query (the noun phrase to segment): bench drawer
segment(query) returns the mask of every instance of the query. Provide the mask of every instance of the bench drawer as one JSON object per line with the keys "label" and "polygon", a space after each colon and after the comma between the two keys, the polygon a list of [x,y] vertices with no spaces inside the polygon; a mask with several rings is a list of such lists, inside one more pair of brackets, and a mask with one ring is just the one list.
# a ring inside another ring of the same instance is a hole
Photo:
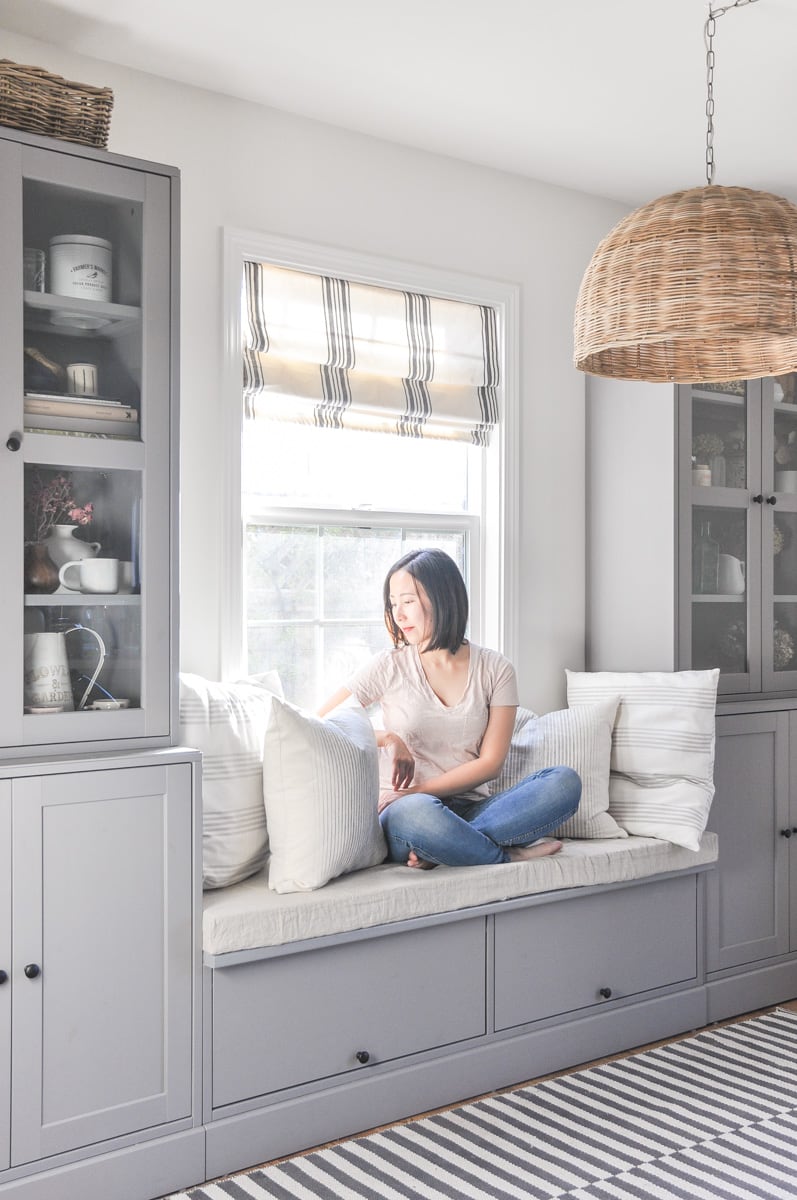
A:
{"label": "bench drawer", "polygon": [[[357,1070],[367,1070],[370,1065],[486,1034],[486,925],[483,917],[432,928],[375,938],[213,970],[213,1109],[285,1088]],[[357,1060],[364,1051],[369,1056],[365,1064]]]}
{"label": "bench drawer", "polygon": [[[571,899],[497,915],[495,921],[495,1029],[503,1029],[697,978],[697,884],[694,875]],[[601,989],[610,989],[610,996],[601,996]]]}

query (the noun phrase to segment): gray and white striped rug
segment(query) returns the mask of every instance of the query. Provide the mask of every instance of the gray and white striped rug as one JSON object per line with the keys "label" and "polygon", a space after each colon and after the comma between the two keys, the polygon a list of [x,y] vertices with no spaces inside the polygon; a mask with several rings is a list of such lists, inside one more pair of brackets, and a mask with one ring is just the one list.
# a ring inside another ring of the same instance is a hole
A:
{"label": "gray and white striped rug", "polygon": [[179,1194],[174,1200],[413,1200],[558,1198],[577,1200],[793,1200],[797,1195],[797,1013],[778,1012],[704,1032],[676,1043],[456,1108]]}

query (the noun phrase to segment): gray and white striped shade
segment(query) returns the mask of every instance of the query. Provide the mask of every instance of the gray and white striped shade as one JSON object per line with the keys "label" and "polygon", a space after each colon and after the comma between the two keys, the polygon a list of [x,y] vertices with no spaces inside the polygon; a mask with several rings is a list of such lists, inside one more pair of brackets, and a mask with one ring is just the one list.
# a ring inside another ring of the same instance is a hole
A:
{"label": "gray and white striped shade", "polygon": [[328,427],[366,429],[414,437],[443,437],[485,446],[499,418],[499,353],[496,311],[490,307],[384,288],[248,261],[244,265],[243,298],[243,395],[247,419],[263,417]]}

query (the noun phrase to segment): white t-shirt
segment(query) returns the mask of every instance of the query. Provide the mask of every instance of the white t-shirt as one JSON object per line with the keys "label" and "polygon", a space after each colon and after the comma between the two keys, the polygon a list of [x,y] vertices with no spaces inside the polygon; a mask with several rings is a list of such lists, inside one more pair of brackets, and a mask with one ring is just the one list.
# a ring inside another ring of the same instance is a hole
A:
{"label": "white t-shirt", "polygon": [[[470,654],[467,681],[462,697],[456,704],[447,707],[433,691],[422,668],[417,646],[404,646],[379,653],[357,672],[345,685],[363,706],[380,702],[384,727],[402,738],[415,758],[415,785],[477,758],[492,706],[518,706],[517,679],[512,664],[498,652],[469,643]],[[391,783],[392,761],[388,750],[380,752],[380,783],[383,791],[396,792]],[[463,795],[479,800],[490,793],[486,783]]]}

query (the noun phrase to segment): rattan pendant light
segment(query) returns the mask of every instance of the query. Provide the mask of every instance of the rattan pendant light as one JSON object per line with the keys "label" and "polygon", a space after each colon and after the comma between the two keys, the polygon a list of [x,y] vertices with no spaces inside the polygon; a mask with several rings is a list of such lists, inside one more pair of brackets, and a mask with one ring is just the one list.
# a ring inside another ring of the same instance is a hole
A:
{"label": "rattan pendant light", "polygon": [[708,94],[707,185],[666,195],[647,204],[623,218],[598,246],[583,276],[575,311],[575,364],[581,371],[600,376],[656,382],[715,382],[780,374],[797,370],[797,206],[783,198],[763,191],[713,185],[713,39],[715,19],[730,9],[758,1],[740,0],[710,12],[706,25]]}

